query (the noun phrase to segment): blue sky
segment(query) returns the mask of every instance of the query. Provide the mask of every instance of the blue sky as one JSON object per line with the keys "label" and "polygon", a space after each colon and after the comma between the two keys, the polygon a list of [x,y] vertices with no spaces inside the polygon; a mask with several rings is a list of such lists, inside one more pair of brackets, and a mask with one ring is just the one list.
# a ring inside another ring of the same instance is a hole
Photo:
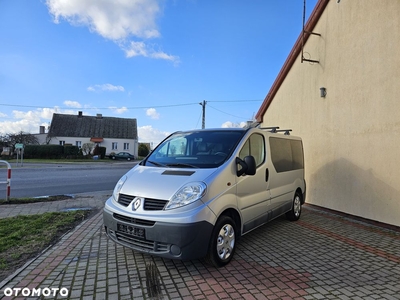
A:
{"label": "blue sky", "polygon": [[[0,134],[22,132],[38,133],[40,125],[49,126],[53,112],[75,114],[82,110],[85,115],[101,114],[112,117],[137,118],[139,141],[156,143],[173,131],[201,128],[202,107],[199,103],[206,100],[206,127],[234,127],[252,119],[258,110],[302,29],[303,0],[112,0],[0,0]],[[316,4],[317,0],[307,0],[306,20]]]}

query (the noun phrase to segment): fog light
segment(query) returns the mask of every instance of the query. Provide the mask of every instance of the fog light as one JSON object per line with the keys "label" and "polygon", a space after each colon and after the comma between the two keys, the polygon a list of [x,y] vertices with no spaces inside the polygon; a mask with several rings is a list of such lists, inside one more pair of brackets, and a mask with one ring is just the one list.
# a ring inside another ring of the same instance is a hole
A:
{"label": "fog light", "polygon": [[171,254],[175,256],[177,256],[181,254],[181,250],[180,247],[176,246],[177,245],[172,245],[170,249]]}

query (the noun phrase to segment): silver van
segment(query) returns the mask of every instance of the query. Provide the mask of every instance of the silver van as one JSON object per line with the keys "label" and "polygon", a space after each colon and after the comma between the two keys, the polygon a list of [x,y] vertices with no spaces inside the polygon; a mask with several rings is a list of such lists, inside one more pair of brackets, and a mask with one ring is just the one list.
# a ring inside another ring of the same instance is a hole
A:
{"label": "silver van", "polygon": [[301,213],[301,206],[305,201],[306,184],[304,178],[304,165],[302,139],[289,135],[289,130],[280,130],[276,127],[263,128],[252,127],[248,128],[229,128],[196,130],[173,133],[162,142],[142,161],[122,177],[116,185],[112,195],[105,204],[103,215],[106,234],[115,242],[138,251],[166,258],[188,260],[204,257],[217,268],[223,266],[230,262],[234,254],[237,242],[241,236],[262,225],[284,214],[292,221],[298,220]]}

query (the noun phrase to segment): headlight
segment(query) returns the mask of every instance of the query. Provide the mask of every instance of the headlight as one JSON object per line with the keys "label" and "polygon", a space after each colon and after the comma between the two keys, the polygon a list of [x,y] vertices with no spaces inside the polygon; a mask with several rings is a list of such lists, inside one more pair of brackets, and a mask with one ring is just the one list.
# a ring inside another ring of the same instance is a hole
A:
{"label": "headlight", "polygon": [[113,191],[113,197],[114,201],[118,201],[119,194],[121,189],[127,178],[127,176],[125,175],[120,178],[120,179],[117,183]]}
{"label": "headlight", "polygon": [[176,192],[167,205],[165,209],[171,209],[181,207],[187,205],[196,201],[202,198],[206,191],[206,185],[202,182],[194,182],[185,185]]}

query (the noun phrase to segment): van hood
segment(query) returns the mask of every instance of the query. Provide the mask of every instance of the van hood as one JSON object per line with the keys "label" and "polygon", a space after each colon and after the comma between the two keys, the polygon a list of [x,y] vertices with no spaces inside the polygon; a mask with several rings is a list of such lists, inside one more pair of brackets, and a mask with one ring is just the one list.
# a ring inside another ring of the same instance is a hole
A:
{"label": "van hood", "polygon": [[153,167],[137,165],[126,174],[127,178],[120,192],[122,194],[147,198],[165,200],[169,200],[181,187],[187,183],[199,181],[205,182],[203,181],[217,170],[215,168],[207,169],[174,168]]}

